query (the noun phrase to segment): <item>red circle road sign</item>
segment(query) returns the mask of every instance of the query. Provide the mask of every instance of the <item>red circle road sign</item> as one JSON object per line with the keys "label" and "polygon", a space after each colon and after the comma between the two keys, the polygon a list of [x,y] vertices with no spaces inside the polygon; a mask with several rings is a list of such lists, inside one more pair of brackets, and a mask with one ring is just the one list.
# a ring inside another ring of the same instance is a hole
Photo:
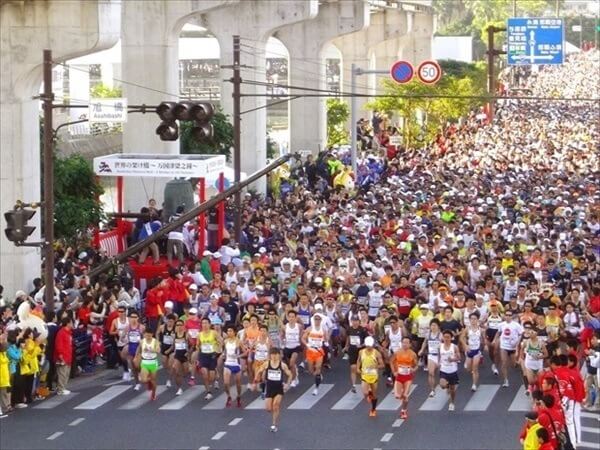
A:
{"label": "red circle road sign", "polygon": [[418,67],[417,71],[417,75],[420,81],[425,84],[435,84],[441,78],[442,74],[442,70],[439,64],[435,61],[431,60],[428,60],[421,63]]}
{"label": "red circle road sign", "polygon": [[409,62],[405,61],[398,61],[391,66],[390,75],[396,82],[401,84],[410,82],[413,77],[414,73],[413,66]]}

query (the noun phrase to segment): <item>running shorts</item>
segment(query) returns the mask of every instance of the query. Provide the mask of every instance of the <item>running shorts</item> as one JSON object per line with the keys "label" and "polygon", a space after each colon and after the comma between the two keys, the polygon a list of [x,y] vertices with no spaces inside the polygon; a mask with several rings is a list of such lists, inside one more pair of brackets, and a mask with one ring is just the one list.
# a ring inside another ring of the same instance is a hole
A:
{"label": "running shorts", "polygon": [[224,365],[224,368],[228,369],[231,373],[232,374],[236,374],[240,372],[241,371],[241,367],[238,365]]}
{"label": "running shorts", "polygon": [[303,347],[300,346],[293,348],[287,348],[287,347],[283,349],[283,353],[284,359],[288,361],[290,360],[292,355],[295,353],[299,356],[302,352],[302,348]]}
{"label": "running shorts", "polygon": [[323,360],[324,356],[324,352],[323,349],[319,349],[309,348],[306,351],[305,357],[308,362],[312,363],[316,363]]}
{"label": "running shorts", "polygon": [[396,382],[401,383],[405,383],[413,380],[414,376],[413,374],[397,374],[395,378]]}
{"label": "running shorts", "polygon": [[377,383],[378,379],[378,376],[376,375],[364,374],[361,375],[361,380],[366,383],[370,384],[374,384]]}
{"label": "running shorts", "polygon": [[270,388],[267,384],[265,395],[266,398],[274,398],[279,395],[284,396],[283,385],[281,385],[277,387],[270,386]]}
{"label": "running shorts", "polygon": [[477,350],[471,350],[467,351],[467,352],[466,356],[469,358],[474,358],[481,355],[481,353],[480,349],[475,349]]}
{"label": "running shorts", "polygon": [[217,354],[215,353],[199,353],[198,360],[201,368],[205,368],[210,371],[214,371],[216,369],[217,365]]}
{"label": "running shorts", "polygon": [[485,332],[487,340],[490,342],[492,342],[496,335],[498,331],[497,329],[487,328]]}
{"label": "running shorts", "polygon": [[458,372],[447,373],[447,372],[440,371],[440,378],[446,380],[449,385],[458,385],[459,381]]}
{"label": "running shorts", "polygon": [[142,360],[140,365],[140,369],[148,371],[150,373],[155,373],[158,371],[159,365],[157,360]]}
{"label": "running shorts", "polygon": [[355,349],[350,348],[348,351],[348,357],[350,366],[351,365],[355,365],[357,364],[358,356],[359,352],[357,348]]}

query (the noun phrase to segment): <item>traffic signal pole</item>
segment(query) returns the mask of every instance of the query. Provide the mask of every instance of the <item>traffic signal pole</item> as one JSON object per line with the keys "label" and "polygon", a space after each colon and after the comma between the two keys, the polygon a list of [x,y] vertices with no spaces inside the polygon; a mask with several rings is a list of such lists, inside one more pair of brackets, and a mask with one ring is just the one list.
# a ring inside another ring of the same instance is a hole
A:
{"label": "traffic signal pole", "polygon": [[54,310],[54,250],[53,246],[54,238],[54,178],[53,139],[54,135],[52,126],[53,118],[53,104],[54,96],[52,90],[52,51],[47,49],[43,51],[43,79],[44,89],[42,97],[43,101],[43,112],[44,122],[43,133],[44,143],[43,147],[44,151],[43,156],[44,163],[43,174],[43,179],[44,191],[42,208],[43,212],[44,234],[44,243],[42,250],[44,257],[44,283],[45,287],[44,298],[46,305],[50,310]]}
{"label": "traffic signal pole", "polygon": [[[496,93],[495,67],[494,65],[495,57],[499,55],[506,54],[506,52],[501,50],[496,50],[494,47],[494,34],[498,32],[506,31],[507,28],[490,26],[487,28],[488,40],[487,60],[488,72],[488,92],[490,97],[495,97]],[[489,102],[489,119],[492,120],[494,116],[494,99],[491,98]]]}
{"label": "traffic signal pole", "polygon": [[[233,35],[233,42],[233,112],[234,142],[233,160],[234,170],[234,185],[239,185],[241,178],[241,90],[240,61],[240,35]],[[236,191],[234,198],[234,227],[235,241],[239,244],[241,236],[241,191]],[[220,247],[221,242],[217,243]]]}

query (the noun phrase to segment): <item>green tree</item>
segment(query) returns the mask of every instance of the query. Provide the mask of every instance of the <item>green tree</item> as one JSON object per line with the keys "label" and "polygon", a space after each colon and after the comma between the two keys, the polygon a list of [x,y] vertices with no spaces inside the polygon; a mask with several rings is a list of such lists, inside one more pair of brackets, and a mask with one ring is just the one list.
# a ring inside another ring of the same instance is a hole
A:
{"label": "green tree", "polygon": [[276,142],[268,135],[267,134],[266,143],[266,154],[267,158],[271,159],[275,158],[280,155],[279,154],[279,150]]}
{"label": "green tree", "polygon": [[[454,96],[485,96],[485,72],[483,64],[471,64],[454,61],[440,61],[443,73],[442,77],[435,86],[426,85],[415,79],[406,84],[399,84],[391,80],[382,80],[383,92],[390,97],[381,97],[371,102],[366,106],[372,109],[386,112],[389,115],[396,114],[403,119],[403,137],[408,146],[413,145],[422,138],[429,140],[449,121],[456,120],[483,103],[485,99],[443,98],[426,97],[429,94]],[[424,113],[425,120],[421,122],[417,116],[417,111]]]}
{"label": "green tree", "polygon": [[122,97],[122,87],[112,87],[108,86],[101,82],[97,84],[90,88],[90,96],[93,98],[118,98]]}
{"label": "green tree", "polygon": [[343,145],[349,143],[349,134],[346,127],[346,123],[349,117],[349,108],[347,102],[334,98],[330,98],[326,100],[327,118],[327,146],[330,147],[334,145]]}
{"label": "green tree", "polygon": [[98,182],[91,165],[83,156],[75,154],[64,158],[55,157],[54,166],[54,182],[55,214],[54,231],[56,239],[64,241],[68,245],[74,245],[86,239],[85,232],[90,225],[97,225],[104,217],[103,207],[98,197],[103,193],[103,188]]}
{"label": "green tree", "polygon": [[225,155],[229,160],[230,154],[230,150],[234,142],[234,137],[233,126],[229,121],[228,116],[224,114],[219,107],[213,115],[211,122],[214,132],[213,138],[204,142],[197,141],[192,135],[193,122],[180,122],[180,152],[183,154],[220,154]]}

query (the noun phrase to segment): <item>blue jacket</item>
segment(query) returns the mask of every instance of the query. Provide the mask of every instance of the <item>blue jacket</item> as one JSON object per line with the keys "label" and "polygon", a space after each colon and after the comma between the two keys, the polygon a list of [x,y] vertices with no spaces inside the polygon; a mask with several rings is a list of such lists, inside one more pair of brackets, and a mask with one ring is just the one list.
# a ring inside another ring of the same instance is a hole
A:
{"label": "blue jacket", "polygon": [[22,357],[22,352],[20,348],[15,344],[10,344],[7,350],[7,354],[9,359],[9,369],[11,376],[16,372],[18,363],[19,363]]}

